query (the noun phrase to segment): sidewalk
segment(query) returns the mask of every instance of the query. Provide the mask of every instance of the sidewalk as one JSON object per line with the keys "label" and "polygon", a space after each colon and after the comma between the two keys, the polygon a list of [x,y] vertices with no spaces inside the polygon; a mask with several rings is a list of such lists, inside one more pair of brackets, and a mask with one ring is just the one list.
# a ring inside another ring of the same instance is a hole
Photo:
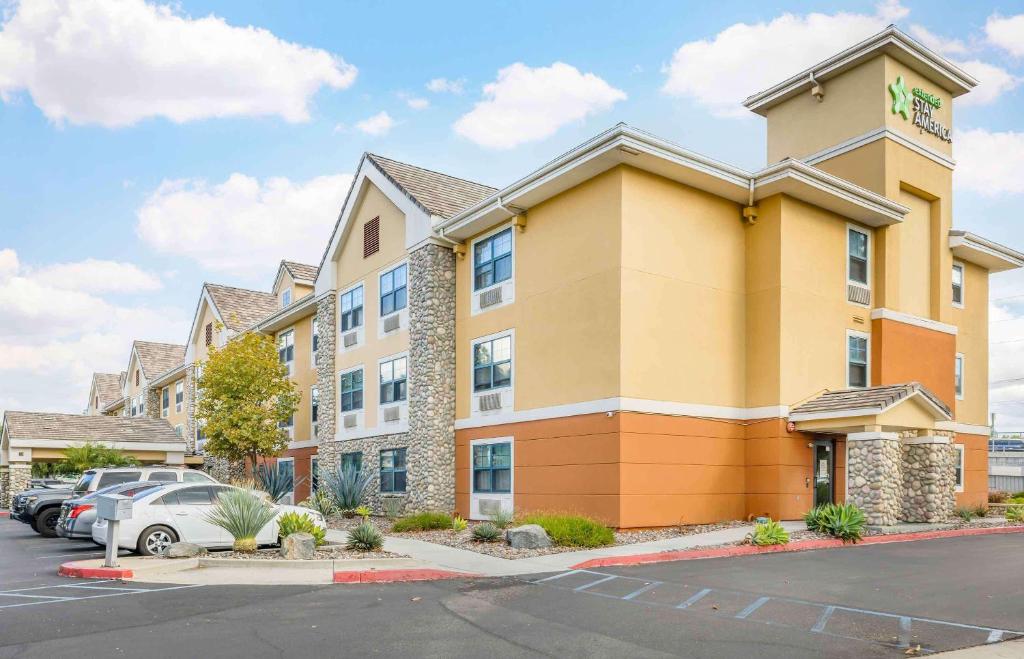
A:
{"label": "sidewalk", "polygon": [[[567,570],[580,563],[596,559],[631,556],[684,550],[739,541],[755,528],[752,524],[743,526],[661,540],[587,550],[575,551],[521,559],[505,559],[476,552],[403,537],[386,536],[384,546],[385,550],[409,556],[415,560],[449,570],[491,576],[510,576]],[[333,542],[345,542],[348,533],[338,530],[329,530],[326,537]],[[782,522],[785,529],[790,532],[805,529],[804,523],[798,521]]]}
{"label": "sidewalk", "polygon": [[982,645],[964,649],[939,653],[935,655],[946,659],[1019,659],[1024,656],[1024,639],[1018,639],[995,644]]}

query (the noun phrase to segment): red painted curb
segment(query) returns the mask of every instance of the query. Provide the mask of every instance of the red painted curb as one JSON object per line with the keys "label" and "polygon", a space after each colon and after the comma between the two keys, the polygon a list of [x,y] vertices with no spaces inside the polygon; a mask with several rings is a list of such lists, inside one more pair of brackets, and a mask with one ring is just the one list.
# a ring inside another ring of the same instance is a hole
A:
{"label": "red painted curb", "polygon": [[573,565],[572,569],[644,564],[677,561],[750,555],[770,553],[783,553],[868,545],[907,542],[954,537],[1017,533],[1024,533],[1024,526],[1006,527],[945,530],[875,536],[869,536],[856,544],[845,544],[837,539],[820,539],[800,541],[785,545],[765,546],[741,545],[707,549],[673,551],[593,559]]}
{"label": "red painted curb", "polygon": [[396,569],[374,570],[342,571],[334,573],[334,583],[379,583],[435,580],[465,578],[475,578],[481,576],[476,574],[425,568],[414,568],[412,569]]}
{"label": "red painted curb", "polygon": [[110,578],[129,579],[133,577],[133,570],[124,568],[84,567],[76,565],[75,562],[69,562],[61,565],[58,571],[58,576],[85,578]]}
{"label": "red painted curb", "polygon": [[0,511],[0,517],[9,517],[10,515],[10,511]]}

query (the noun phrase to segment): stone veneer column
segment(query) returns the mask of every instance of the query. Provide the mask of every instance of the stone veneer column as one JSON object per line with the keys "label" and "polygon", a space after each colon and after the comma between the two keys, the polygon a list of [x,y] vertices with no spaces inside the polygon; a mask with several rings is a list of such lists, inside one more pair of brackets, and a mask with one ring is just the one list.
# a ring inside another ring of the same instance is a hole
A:
{"label": "stone veneer column", "polygon": [[336,369],[337,332],[337,319],[335,315],[337,296],[334,291],[320,299],[317,304],[316,319],[318,331],[318,346],[317,383],[319,395],[318,417],[319,457],[319,468],[322,474],[336,469],[340,463],[341,450],[335,438],[337,416]]}
{"label": "stone veneer column", "polygon": [[[9,497],[28,489],[30,478],[31,480],[31,466],[26,463],[10,463],[8,470],[8,489]],[[7,508],[10,502],[8,500]]]}
{"label": "stone veneer column", "polygon": [[184,434],[185,432],[186,451],[194,454],[196,447],[195,443],[196,441],[195,433],[196,429],[195,416],[196,409],[194,393],[195,371],[194,364],[186,366],[183,389],[183,403],[185,407],[186,416]]}
{"label": "stone veneer column", "polygon": [[6,509],[10,508],[10,476],[8,467],[2,466],[0,469],[0,509]]}
{"label": "stone veneer column", "polygon": [[411,254],[409,273],[410,290],[409,363],[409,428],[410,442],[408,457],[410,506],[417,509],[455,510],[455,309],[455,254],[450,248],[428,243]]}
{"label": "stone veneer column", "polygon": [[903,491],[902,520],[909,522],[934,523],[947,521],[955,510],[955,467],[958,456],[947,433],[937,433],[927,436],[917,436],[916,432],[903,439],[902,453]]}
{"label": "stone veneer column", "polygon": [[850,433],[847,437],[848,463],[848,486],[847,501],[856,505],[864,512],[867,524],[885,526],[894,524],[899,520],[902,510],[901,500],[902,488],[901,466],[902,462],[901,446],[898,434],[882,432]]}
{"label": "stone veneer column", "polygon": [[145,390],[145,399],[146,417],[153,419],[161,419],[160,398],[160,388],[147,386]]}

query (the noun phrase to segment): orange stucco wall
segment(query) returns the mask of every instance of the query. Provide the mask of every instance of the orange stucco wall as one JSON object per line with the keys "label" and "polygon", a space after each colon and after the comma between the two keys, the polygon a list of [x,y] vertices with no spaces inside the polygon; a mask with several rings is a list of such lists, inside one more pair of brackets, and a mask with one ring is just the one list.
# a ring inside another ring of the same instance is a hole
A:
{"label": "orange stucco wall", "polygon": [[956,337],[950,334],[905,323],[884,319],[872,320],[871,344],[871,385],[895,384],[918,381],[936,395],[952,409],[955,405],[954,365],[956,349]]}
{"label": "orange stucco wall", "polygon": [[[311,448],[293,449],[285,451],[279,458],[294,458],[294,480],[295,478],[294,500],[296,504],[308,498],[310,494],[311,480],[311,457],[317,455],[318,451],[316,447]],[[267,460],[268,464],[275,465],[277,460],[273,458]]]}
{"label": "orange stucco wall", "polygon": [[989,437],[984,435],[973,435],[958,433],[955,438],[955,442],[964,446],[964,492],[956,494],[956,506],[961,507],[972,507],[986,504],[988,500],[988,443]]}

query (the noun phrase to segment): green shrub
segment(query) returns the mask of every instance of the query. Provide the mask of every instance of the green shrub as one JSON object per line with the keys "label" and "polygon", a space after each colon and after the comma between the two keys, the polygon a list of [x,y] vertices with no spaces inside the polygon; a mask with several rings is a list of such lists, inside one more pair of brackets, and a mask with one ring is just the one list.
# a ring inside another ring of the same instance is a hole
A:
{"label": "green shrub", "polygon": [[518,520],[520,524],[536,524],[545,529],[554,544],[560,546],[585,547],[599,547],[614,544],[615,538],[612,529],[593,519],[578,515],[539,513],[531,513]]}
{"label": "green shrub", "polygon": [[248,491],[237,489],[229,489],[219,494],[216,502],[205,515],[206,521],[229,532],[234,539],[233,547],[236,552],[254,553],[257,549],[256,536],[277,514],[275,509]]}
{"label": "green shrub", "polygon": [[1014,504],[1024,504],[1024,496],[1019,495],[1015,495],[1008,499],[1005,503]]}
{"label": "green shrub", "polygon": [[337,509],[331,496],[325,490],[317,490],[307,499],[299,503],[300,506],[319,512],[326,520],[335,513]]}
{"label": "green shrub", "polygon": [[499,540],[503,532],[492,523],[488,522],[475,526],[472,532],[474,541],[483,542],[495,542]]}
{"label": "green shrub", "polygon": [[490,522],[500,529],[505,529],[511,525],[514,520],[514,515],[510,512],[499,510],[498,512],[491,516]]}
{"label": "green shrub", "polygon": [[1006,517],[1007,521],[1015,523],[1020,523],[1024,522],[1024,506],[1009,506],[1006,511]]}
{"label": "green shrub", "polygon": [[340,469],[326,471],[322,478],[322,489],[329,493],[337,508],[342,511],[352,511],[364,504],[372,475],[370,470],[357,469],[355,465],[350,464]]}
{"label": "green shrub", "polygon": [[770,520],[766,522],[756,524],[754,531],[750,533],[747,537],[750,543],[758,546],[779,545],[783,545],[789,543],[789,536],[781,524],[775,521]]}
{"label": "green shrub", "polygon": [[383,536],[369,521],[364,521],[350,531],[346,545],[347,549],[355,551],[377,551],[382,548],[384,540]]}
{"label": "green shrub", "polygon": [[448,529],[452,528],[453,522],[452,517],[448,513],[433,511],[426,511],[405,516],[395,521],[392,528],[392,532],[420,531],[444,529]]}
{"label": "green shrub", "polygon": [[368,506],[363,505],[358,507],[353,511],[356,516],[362,517],[364,520],[371,516],[372,511]]}
{"label": "green shrub", "polygon": [[849,542],[855,543],[862,539],[865,520],[863,513],[858,507],[852,504],[826,504],[817,507],[805,515],[805,519],[808,529],[831,535],[842,540],[844,543]]}
{"label": "green shrub", "polygon": [[456,532],[460,532],[465,530],[468,525],[467,521],[460,516],[456,515],[452,520],[452,527]]}
{"label": "green shrub", "polygon": [[384,513],[387,519],[392,520],[396,519],[401,513],[404,507],[404,499],[400,497],[384,497],[381,501],[381,505]]}
{"label": "green shrub", "polygon": [[278,518],[279,530],[278,535],[282,540],[288,536],[297,533],[308,533],[313,536],[316,546],[320,546],[326,543],[326,530],[316,525],[312,517],[304,513],[294,512],[288,512],[283,514]]}
{"label": "green shrub", "polygon": [[1006,502],[1010,497],[1010,493],[1005,491],[993,491],[988,493],[988,502],[998,504]]}
{"label": "green shrub", "polygon": [[965,522],[969,522],[973,519],[974,515],[974,510],[970,508],[965,507],[961,507],[954,510],[955,515],[960,518]]}
{"label": "green shrub", "polygon": [[988,516],[988,506],[984,504],[979,504],[972,509],[972,514],[976,517],[982,518]]}

